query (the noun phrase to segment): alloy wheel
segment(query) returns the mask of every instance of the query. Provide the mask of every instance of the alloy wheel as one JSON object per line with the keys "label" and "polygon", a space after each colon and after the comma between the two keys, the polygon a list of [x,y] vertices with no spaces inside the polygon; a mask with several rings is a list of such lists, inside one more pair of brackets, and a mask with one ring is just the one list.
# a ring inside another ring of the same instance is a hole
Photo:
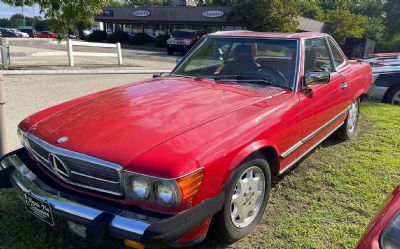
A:
{"label": "alloy wheel", "polygon": [[400,91],[398,91],[395,95],[392,100],[392,103],[390,104],[396,105],[400,105]]}
{"label": "alloy wheel", "polygon": [[348,130],[351,134],[354,131],[357,125],[358,118],[359,112],[359,103],[358,101],[354,101],[351,106],[349,111],[348,118]]}
{"label": "alloy wheel", "polygon": [[265,193],[265,177],[263,172],[260,168],[256,166],[252,166],[245,171],[240,177],[237,181],[232,193],[231,202],[231,218],[232,222],[235,226],[239,228],[243,228],[251,224],[256,217],[259,212],[263,202]]}

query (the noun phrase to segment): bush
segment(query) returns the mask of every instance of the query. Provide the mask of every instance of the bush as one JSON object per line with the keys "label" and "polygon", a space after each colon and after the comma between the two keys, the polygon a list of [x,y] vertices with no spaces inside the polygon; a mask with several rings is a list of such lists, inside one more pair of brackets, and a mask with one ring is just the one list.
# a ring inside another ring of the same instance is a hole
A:
{"label": "bush", "polygon": [[156,37],[155,42],[156,46],[161,47],[166,47],[167,45],[166,43],[168,39],[170,39],[171,36],[169,35],[160,35]]}
{"label": "bush", "polygon": [[107,40],[107,35],[106,31],[97,30],[95,31],[88,36],[88,41],[90,42],[94,42]]}
{"label": "bush", "polygon": [[376,47],[376,52],[399,52],[400,50],[400,34],[394,36],[389,39],[383,39],[378,41]]}
{"label": "bush", "polygon": [[117,31],[115,32],[109,36],[108,41],[112,43],[115,43],[120,42],[120,43],[129,41],[129,34],[127,32],[121,31]]}
{"label": "bush", "polygon": [[138,33],[131,37],[130,36],[130,41],[129,39],[130,44],[135,45],[141,45],[146,44],[151,42],[151,38],[148,34],[144,33]]}

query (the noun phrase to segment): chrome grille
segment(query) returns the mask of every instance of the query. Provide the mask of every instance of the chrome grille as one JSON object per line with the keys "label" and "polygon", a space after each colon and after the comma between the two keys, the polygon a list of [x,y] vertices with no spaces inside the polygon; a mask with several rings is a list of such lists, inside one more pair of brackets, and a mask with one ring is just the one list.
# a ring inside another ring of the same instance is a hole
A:
{"label": "chrome grille", "polygon": [[38,144],[34,142],[31,139],[27,139],[25,140],[29,147],[39,156],[43,159],[47,161],[48,160],[49,152],[42,147],[38,145]]}
{"label": "chrome grille", "polygon": [[[49,170],[62,180],[70,184],[110,194],[122,196],[123,194],[121,179],[122,166],[115,164],[96,158],[67,150],[54,146],[28,133],[25,136],[25,146],[32,155]],[[58,174],[51,165],[49,161],[49,154],[55,155],[62,160],[64,166],[68,169],[69,175],[68,179],[62,175]]]}

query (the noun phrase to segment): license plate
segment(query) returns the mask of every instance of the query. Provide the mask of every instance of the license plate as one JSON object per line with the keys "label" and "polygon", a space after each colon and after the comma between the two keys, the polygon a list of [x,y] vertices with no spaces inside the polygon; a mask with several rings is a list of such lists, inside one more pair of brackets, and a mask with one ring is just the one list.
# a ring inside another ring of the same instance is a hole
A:
{"label": "license plate", "polygon": [[25,207],[28,212],[43,221],[52,226],[54,226],[53,212],[50,204],[37,199],[27,193],[23,193],[23,198],[25,203]]}

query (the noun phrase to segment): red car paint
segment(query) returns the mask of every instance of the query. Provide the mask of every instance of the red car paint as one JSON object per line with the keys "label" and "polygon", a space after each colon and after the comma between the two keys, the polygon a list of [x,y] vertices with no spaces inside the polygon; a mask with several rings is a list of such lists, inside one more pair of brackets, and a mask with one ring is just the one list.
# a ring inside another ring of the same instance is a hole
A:
{"label": "red car paint", "polygon": [[40,38],[55,38],[58,36],[54,33],[45,31],[46,32],[41,32],[37,34],[37,37]]}
{"label": "red car paint", "polygon": [[372,222],[371,222],[366,231],[358,243],[356,249],[381,249],[379,242],[379,239],[382,233],[385,228],[400,211],[400,186],[398,186],[393,192],[391,196],[387,200],[386,204],[382,209],[376,216]]}
{"label": "red car paint", "polygon": [[[220,193],[228,178],[238,165],[249,155],[261,149],[268,149],[276,164],[271,166],[274,174],[281,173],[288,169],[300,158],[344,122],[346,109],[354,100],[367,92],[371,83],[371,67],[365,63],[351,63],[346,60],[339,69],[343,71],[332,76],[329,85],[315,85],[303,90],[304,39],[327,36],[319,33],[282,34],[278,33],[232,32],[223,32],[212,35],[228,37],[245,37],[294,39],[300,42],[300,55],[296,91],[268,88],[261,92],[231,84],[217,84],[212,80],[205,78],[194,78],[167,76],[130,84],[90,95],[44,110],[24,120],[20,125],[21,130],[30,132],[34,135],[56,146],[92,156],[121,165],[127,170],[148,175],[165,178],[176,178],[200,168],[204,169],[203,180],[198,193],[191,202],[178,207],[162,207],[158,205],[131,199],[117,199],[60,182],[65,187],[75,191],[120,203],[134,205],[157,212],[176,214]],[[280,155],[325,124],[330,124],[306,143],[284,158]],[[187,235],[186,242],[206,234],[205,224]],[[69,140],[61,145],[55,142],[62,136],[68,136]],[[340,90],[340,84],[349,83],[345,91]],[[329,123],[333,118],[339,116],[334,122]],[[49,173],[49,178],[58,179]]]}

